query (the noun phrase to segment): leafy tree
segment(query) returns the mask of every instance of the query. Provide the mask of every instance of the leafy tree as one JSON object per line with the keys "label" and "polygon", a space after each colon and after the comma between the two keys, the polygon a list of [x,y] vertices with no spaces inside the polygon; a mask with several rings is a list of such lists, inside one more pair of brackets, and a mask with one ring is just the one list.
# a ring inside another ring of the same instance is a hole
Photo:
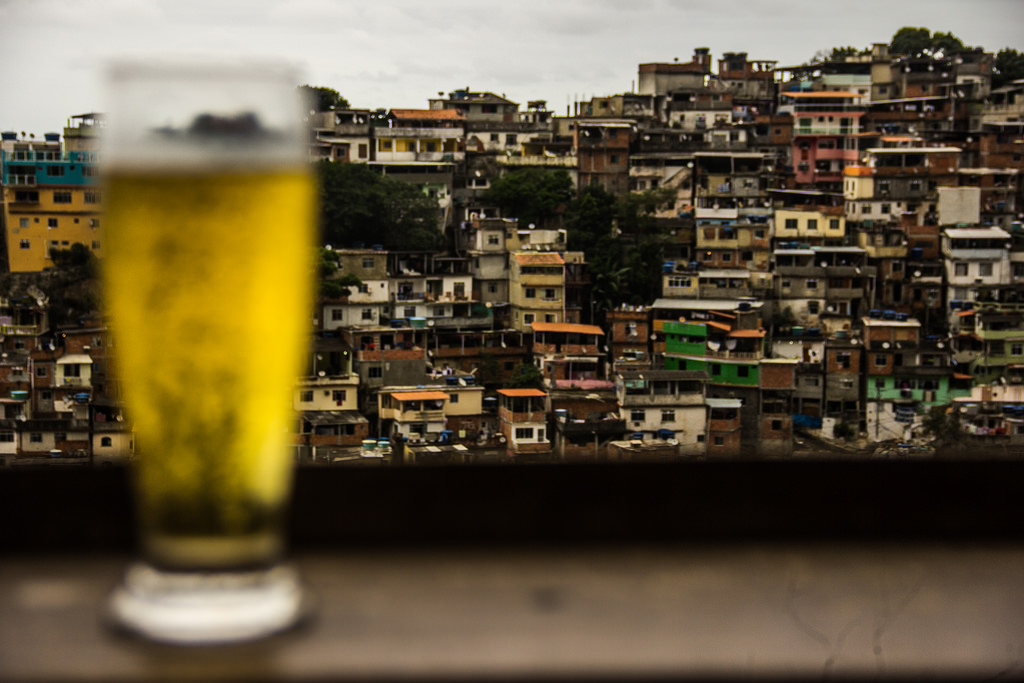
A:
{"label": "leafy tree", "polygon": [[911,56],[918,56],[931,47],[931,39],[930,30],[926,28],[903,27],[894,34],[890,44],[890,52],[894,54],[899,54]]}
{"label": "leafy tree", "polygon": [[933,52],[940,51],[947,55],[952,53],[965,51],[966,47],[960,39],[951,33],[935,32],[932,36],[932,43],[931,47]]}
{"label": "leafy tree", "polygon": [[552,225],[565,211],[573,195],[573,181],[565,170],[552,171],[538,168],[526,168],[513,171],[493,181],[487,191],[483,193],[482,199],[499,207],[505,216],[518,219],[521,227],[531,224],[538,226]]}
{"label": "leafy tree", "polygon": [[659,188],[639,193],[630,193],[620,198],[618,205],[618,227],[623,234],[632,235],[647,235],[656,234],[657,230],[656,211],[660,208],[671,205],[676,197],[676,191],[670,188]]}
{"label": "leafy tree", "polygon": [[544,389],[544,379],[540,369],[532,363],[524,362],[517,367],[513,376],[505,385],[509,388],[529,388]]}
{"label": "leafy tree", "polygon": [[925,431],[942,444],[955,444],[963,439],[963,431],[957,416],[944,405],[931,406],[922,419],[922,425]]}
{"label": "leafy tree", "polygon": [[894,54],[900,54],[913,57],[925,54],[933,54],[940,51],[946,54],[962,51],[968,49],[960,39],[950,32],[936,32],[932,35],[928,28],[903,27],[894,35],[890,44],[890,51]]}
{"label": "leafy tree", "polygon": [[617,198],[601,186],[586,186],[580,190],[577,196],[569,205],[565,215],[565,223],[568,234],[568,249],[575,251],[583,251],[590,258],[594,257],[594,253],[600,241],[611,236],[615,221],[617,206]]}
{"label": "leafy tree", "polygon": [[306,85],[298,86],[313,108],[318,112],[329,111],[333,109],[344,109],[350,106],[348,101],[335,90],[331,88]]}
{"label": "leafy tree", "polygon": [[1024,53],[1021,53],[1014,49],[1006,47],[1002,49],[996,54],[994,64],[993,87],[1000,87],[1018,79],[1024,79]]}
{"label": "leafy tree", "polygon": [[317,167],[320,184],[320,222],[323,241],[334,246],[351,246],[357,243],[368,244],[380,244],[389,249],[418,250],[439,250],[444,242],[438,226],[438,208],[436,203],[415,186],[380,174],[364,164],[334,163],[322,160]]}

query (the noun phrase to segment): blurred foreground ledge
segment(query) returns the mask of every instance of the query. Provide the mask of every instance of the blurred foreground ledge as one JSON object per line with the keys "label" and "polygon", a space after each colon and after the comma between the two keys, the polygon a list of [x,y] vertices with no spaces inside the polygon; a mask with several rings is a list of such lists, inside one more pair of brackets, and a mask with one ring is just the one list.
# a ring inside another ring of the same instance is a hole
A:
{"label": "blurred foreground ledge", "polygon": [[1024,517],[1019,495],[1024,465],[1014,462],[709,462],[680,465],[474,467],[387,469],[298,469],[291,518],[291,557],[317,600],[317,614],[301,628],[263,641],[226,647],[177,648],[144,642],[108,631],[100,622],[101,605],[134,552],[128,472],[121,470],[7,470],[0,474],[0,681],[425,681],[646,680],[995,679],[1024,677]]}

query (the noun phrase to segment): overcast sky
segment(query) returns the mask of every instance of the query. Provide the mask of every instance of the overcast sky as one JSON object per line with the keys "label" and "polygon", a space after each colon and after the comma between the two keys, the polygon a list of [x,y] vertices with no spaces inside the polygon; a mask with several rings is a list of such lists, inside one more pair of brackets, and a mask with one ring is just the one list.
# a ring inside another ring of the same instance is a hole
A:
{"label": "overcast sky", "polygon": [[430,97],[464,87],[503,94],[521,104],[543,98],[557,114],[564,115],[571,100],[628,92],[634,87],[639,63],[690,59],[695,47],[710,47],[714,66],[725,51],[746,51],[752,59],[772,59],[785,66],[805,62],[819,50],[842,45],[864,46],[887,41],[902,26],[924,26],[933,31],[951,31],[969,45],[980,45],[993,52],[1008,46],[1024,52],[1024,0],[773,0],[365,0],[357,3],[340,0],[0,0],[0,130],[35,132],[59,131],[70,115],[103,109],[101,75],[109,58],[156,53],[279,55],[300,65],[309,84],[333,87],[358,108],[425,108]]}

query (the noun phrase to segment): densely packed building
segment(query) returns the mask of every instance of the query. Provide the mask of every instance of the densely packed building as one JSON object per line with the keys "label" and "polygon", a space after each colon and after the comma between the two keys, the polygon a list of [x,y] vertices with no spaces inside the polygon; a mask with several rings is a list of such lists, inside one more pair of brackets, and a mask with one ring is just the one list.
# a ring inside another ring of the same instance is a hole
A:
{"label": "densely packed building", "polygon": [[[495,93],[458,89],[418,110],[331,110],[311,116],[310,159],[364,164],[416,186],[437,202],[439,222],[450,238],[446,253],[388,250],[376,245],[332,245],[341,274],[362,283],[345,296],[319,301],[307,373],[295,386],[297,460],[349,464],[577,461],[792,455],[800,432],[825,442],[845,437],[865,445],[923,436],[933,407],[959,421],[962,438],[1010,447],[1024,442],[1024,81],[992,89],[993,55],[979,49],[909,58],[880,45],[846,59],[787,67],[740,52],[723,54],[714,71],[710,51],[698,47],[690,62],[640,64],[636,92],[591,98],[559,117],[540,100],[521,105]],[[106,374],[105,330],[100,324],[50,329],[44,292],[0,299],[1,460],[6,464],[51,459],[102,462],[131,455],[131,432],[117,405],[116,379]],[[598,186],[615,195],[659,189],[670,195],[657,217],[673,236],[660,263],[661,295],[646,304],[595,310],[587,253],[571,251],[566,227],[525,224],[486,203],[492,181],[524,167],[566,171],[577,187]],[[5,265],[10,273],[44,271],[76,243],[103,256],[93,141],[103,117],[93,114],[74,117],[62,136],[1,133]]]}

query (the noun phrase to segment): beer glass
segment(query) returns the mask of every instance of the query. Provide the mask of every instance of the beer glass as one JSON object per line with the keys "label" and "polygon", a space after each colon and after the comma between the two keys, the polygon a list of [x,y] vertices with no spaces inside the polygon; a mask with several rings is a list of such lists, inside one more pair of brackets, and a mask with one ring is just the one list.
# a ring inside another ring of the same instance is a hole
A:
{"label": "beer glass", "polygon": [[222,642],[259,637],[282,629],[297,621],[305,605],[294,569],[282,563],[284,514],[290,491],[293,461],[290,451],[291,393],[302,368],[311,319],[315,192],[306,152],[305,108],[293,69],[279,63],[202,61],[115,64],[108,74],[108,120],[102,147],[104,296],[111,328],[116,373],[136,440],[133,477],[142,559],[131,566],[109,602],[110,615],[122,626],[153,639],[182,643]]}

